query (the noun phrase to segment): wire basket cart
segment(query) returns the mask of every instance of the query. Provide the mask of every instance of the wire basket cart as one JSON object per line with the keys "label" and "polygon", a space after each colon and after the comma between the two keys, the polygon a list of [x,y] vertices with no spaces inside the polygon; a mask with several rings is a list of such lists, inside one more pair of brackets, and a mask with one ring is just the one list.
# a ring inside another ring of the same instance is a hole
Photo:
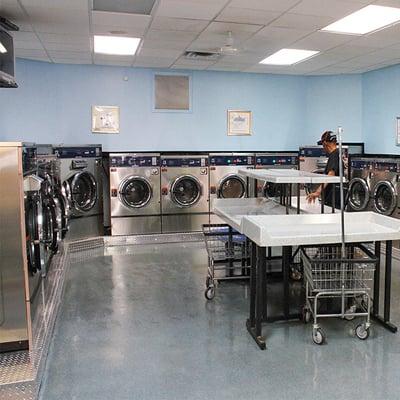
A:
{"label": "wire basket cart", "polygon": [[[374,277],[374,273],[378,263],[378,259],[368,248],[361,244],[346,244],[343,258],[343,249],[340,244],[325,246],[302,246],[301,255],[304,271],[306,298],[306,304],[302,314],[306,323],[313,317],[313,326],[312,337],[315,344],[324,344],[326,337],[318,322],[319,318],[338,317],[349,320],[358,317],[365,317],[365,322],[358,325],[355,330],[356,336],[363,341],[369,337],[371,300],[369,293]],[[340,312],[325,313],[319,312],[322,299],[333,298],[340,299]]]}
{"label": "wire basket cart", "polygon": [[220,281],[244,279],[249,279],[250,273],[250,244],[244,235],[240,234],[228,225],[224,224],[209,224],[203,226],[203,230],[204,238],[208,255],[208,262],[206,283],[205,296],[208,301],[214,298],[217,285]]}

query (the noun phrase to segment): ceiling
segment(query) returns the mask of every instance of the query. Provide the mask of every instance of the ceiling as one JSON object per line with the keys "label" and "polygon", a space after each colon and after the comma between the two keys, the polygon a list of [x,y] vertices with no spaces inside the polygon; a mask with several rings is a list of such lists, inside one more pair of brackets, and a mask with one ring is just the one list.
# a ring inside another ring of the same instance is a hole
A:
{"label": "ceiling", "polygon": [[[0,14],[20,26],[20,31],[13,33],[17,57],[57,63],[111,65],[158,68],[185,69],[314,75],[353,73],[360,73],[390,65],[400,63],[400,24],[365,36],[340,35],[319,31],[325,26],[369,4],[373,4],[400,7],[400,0],[176,0],[157,0],[150,15],[103,11],[93,11],[93,0],[0,0]],[[144,38],[135,57],[127,57],[93,54],[93,34],[110,34],[110,32],[123,36],[132,36]],[[289,67],[260,65],[260,61],[283,47],[313,50],[320,50],[320,54],[304,62]],[[221,56],[217,61],[189,60],[182,56],[185,50],[208,50],[223,46],[226,41],[228,31],[233,32],[234,46],[240,49],[238,54]],[[102,3],[119,5],[118,10],[135,2],[142,7],[151,0],[96,0]]]}

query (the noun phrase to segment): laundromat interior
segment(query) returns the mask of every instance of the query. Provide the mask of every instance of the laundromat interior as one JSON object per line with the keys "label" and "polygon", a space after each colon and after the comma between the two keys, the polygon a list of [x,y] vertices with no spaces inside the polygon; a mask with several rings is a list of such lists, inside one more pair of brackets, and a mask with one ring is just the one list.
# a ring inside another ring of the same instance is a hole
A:
{"label": "laundromat interior", "polygon": [[382,400],[399,398],[400,361],[400,53],[400,0],[0,0],[0,400],[151,400],[361,399]]}

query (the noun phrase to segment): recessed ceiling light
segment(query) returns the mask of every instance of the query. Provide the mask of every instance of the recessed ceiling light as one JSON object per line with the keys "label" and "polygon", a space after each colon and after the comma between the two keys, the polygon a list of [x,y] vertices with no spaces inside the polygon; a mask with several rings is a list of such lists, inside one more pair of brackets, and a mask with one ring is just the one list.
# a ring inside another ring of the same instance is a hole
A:
{"label": "recessed ceiling light", "polygon": [[285,49],[280,50],[268,57],[261,61],[260,64],[273,65],[292,65],[300,62],[310,58],[314,56],[319,53],[319,51],[296,49]]}
{"label": "recessed ceiling light", "polygon": [[1,42],[0,43],[0,53],[7,53],[7,50]]}
{"label": "recessed ceiling light", "polygon": [[97,53],[115,55],[134,55],[136,52],[140,42],[141,38],[124,37],[106,36],[102,36],[94,35],[94,52]]}
{"label": "recessed ceiling light", "polygon": [[326,31],[335,33],[361,35],[366,34],[394,24],[400,21],[400,8],[396,8],[376,5],[369,5],[323,28],[322,31]]}

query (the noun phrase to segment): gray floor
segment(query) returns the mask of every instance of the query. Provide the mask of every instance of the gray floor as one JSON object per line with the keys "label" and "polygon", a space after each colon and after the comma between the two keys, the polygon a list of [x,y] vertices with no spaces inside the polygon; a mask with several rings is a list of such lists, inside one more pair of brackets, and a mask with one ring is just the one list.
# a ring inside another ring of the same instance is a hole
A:
{"label": "gray floor", "polygon": [[[63,302],[47,364],[45,380],[41,392],[41,400],[72,399],[76,400],[131,399],[161,400],[222,399],[377,399],[399,398],[400,366],[400,334],[394,335],[375,325],[371,337],[364,342],[352,337],[352,329],[356,323],[333,320],[322,322],[329,339],[325,346],[315,346],[311,340],[311,326],[296,322],[270,325],[265,328],[268,350],[261,352],[244,329],[248,308],[248,290],[245,284],[224,284],[219,287],[216,297],[211,303],[203,298],[206,255],[203,245],[191,243],[151,246],[115,247],[89,260],[74,262],[70,269]],[[396,268],[393,300],[394,320],[400,322],[400,279]]]}

